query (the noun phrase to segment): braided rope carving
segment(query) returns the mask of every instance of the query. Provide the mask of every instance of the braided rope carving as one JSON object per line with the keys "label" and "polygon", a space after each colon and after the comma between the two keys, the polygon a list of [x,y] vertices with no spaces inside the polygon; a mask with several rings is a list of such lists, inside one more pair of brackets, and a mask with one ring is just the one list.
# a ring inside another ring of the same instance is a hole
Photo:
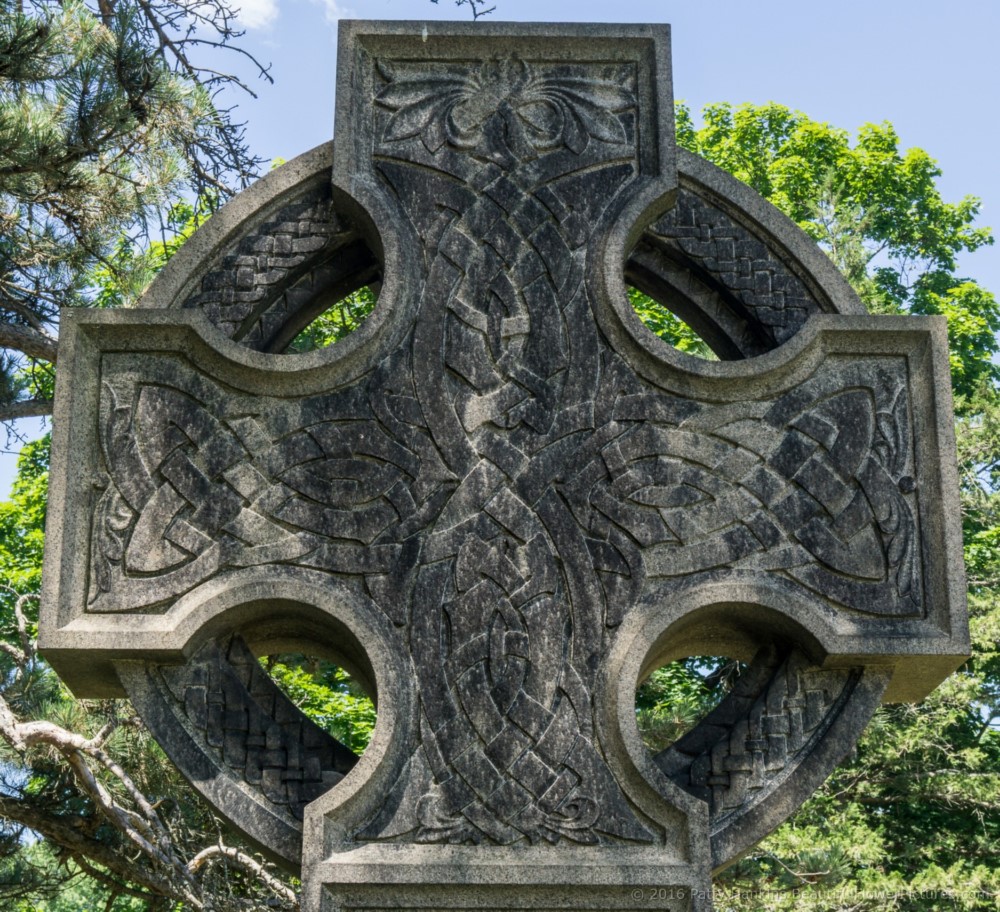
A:
{"label": "braided rope carving", "polygon": [[674,781],[709,804],[713,831],[725,827],[733,817],[746,813],[786,778],[835,719],[852,692],[861,672],[852,669],[822,670],[814,667],[800,651],[794,650],[783,657],[772,647],[756,657],[748,674],[741,676],[730,695],[700,725],[656,756],[656,762]]}
{"label": "braided rope carving", "polygon": [[160,666],[160,673],[176,703],[176,711],[232,776],[258,788],[260,793],[280,814],[301,822],[304,806],[341,780],[357,761],[356,755],[304,716],[279,690],[241,638],[236,635],[226,644],[208,643],[184,665]]}

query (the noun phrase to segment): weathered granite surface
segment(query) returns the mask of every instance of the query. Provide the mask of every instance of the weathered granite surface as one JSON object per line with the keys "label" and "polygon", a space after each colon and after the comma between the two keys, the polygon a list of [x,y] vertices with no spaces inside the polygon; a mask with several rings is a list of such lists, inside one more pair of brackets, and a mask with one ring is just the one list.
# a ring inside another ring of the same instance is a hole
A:
{"label": "weathered granite surface", "polygon": [[[183,247],[135,310],[66,313],[63,323],[41,639],[46,656],[80,696],[128,695],[176,763],[229,821],[281,862],[303,871],[305,909],[709,909],[708,879],[792,813],[850,749],[880,700],[919,700],[968,652],[945,329],[940,319],[871,317],[813,242],[745,186],[674,146],[668,27],[343,22],[335,141],[286,165],[231,202]],[[360,760],[298,713],[261,670],[253,654],[291,648],[332,655],[379,699],[374,741]],[[695,654],[727,654],[752,663],[732,694],[689,734],[655,757],[640,742],[633,708],[636,683],[664,661]],[[305,324],[348,292],[380,282],[379,305],[360,329],[330,349],[303,355],[277,355]],[[699,362],[655,339],[629,308],[626,282],[666,303],[708,339],[723,361]]]}

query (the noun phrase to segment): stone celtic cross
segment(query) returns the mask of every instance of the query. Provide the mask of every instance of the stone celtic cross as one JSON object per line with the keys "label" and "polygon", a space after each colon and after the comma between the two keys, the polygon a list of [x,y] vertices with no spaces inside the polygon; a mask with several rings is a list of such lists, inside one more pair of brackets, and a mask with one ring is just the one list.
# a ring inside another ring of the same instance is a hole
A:
{"label": "stone celtic cross", "polygon": [[[967,644],[945,329],[938,319],[870,317],[827,259],[797,228],[742,184],[675,146],[667,27],[476,24],[341,23],[335,141],[279,169],[231,203],[185,244],[136,309],[64,314],[41,637],[45,655],[79,696],[128,696],[173,760],[224,817],[273,857],[302,872],[306,910],[709,909],[708,879],[792,813],[849,750],[880,701],[920,699],[963,659]],[[334,657],[378,699],[375,739],[360,759],[308,720],[277,689],[254,656],[293,649]],[[635,685],[663,662],[692,655],[728,655],[751,663],[727,698],[687,735],[656,756],[641,744],[635,720]],[[280,354],[302,328],[346,294],[368,284],[380,292],[374,312],[355,333],[322,352]],[[665,304],[698,330],[723,360],[701,361],[676,352],[643,326],[629,305],[629,284]]]}

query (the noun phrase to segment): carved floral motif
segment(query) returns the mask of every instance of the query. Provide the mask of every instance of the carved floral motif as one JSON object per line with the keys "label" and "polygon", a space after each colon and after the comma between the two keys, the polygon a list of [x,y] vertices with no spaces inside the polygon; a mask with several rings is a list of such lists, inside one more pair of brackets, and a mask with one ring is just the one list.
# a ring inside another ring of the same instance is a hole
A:
{"label": "carved floral motif", "polygon": [[626,131],[616,114],[636,106],[634,91],[616,81],[562,72],[554,72],[516,58],[486,60],[477,69],[436,69],[381,60],[377,67],[386,84],[375,97],[376,103],[393,111],[382,134],[382,143],[392,143],[418,136],[429,153],[436,154],[446,143],[459,150],[472,151],[483,145],[504,147],[517,159],[525,162],[544,152],[563,147],[578,155],[583,153],[592,140],[623,146],[627,141]]}

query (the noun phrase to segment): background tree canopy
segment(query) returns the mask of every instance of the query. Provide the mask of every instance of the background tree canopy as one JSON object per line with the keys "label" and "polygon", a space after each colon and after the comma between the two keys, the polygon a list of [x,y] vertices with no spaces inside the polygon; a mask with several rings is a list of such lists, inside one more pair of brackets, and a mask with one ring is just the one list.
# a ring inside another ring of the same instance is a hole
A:
{"label": "background tree canopy", "polygon": [[[865,125],[854,136],[778,105],[706,106],[700,126],[683,105],[677,111],[679,142],[743,179],[788,214],[828,252],[873,312],[940,313],[948,318],[952,371],[958,406],[959,453],[975,656],[924,704],[881,709],[853,757],[793,819],[718,879],[717,909],[996,909],[1000,900],[1000,609],[996,593],[1000,572],[1000,411],[996,357],[1000,312],[993,295],[956,269],[958,255],[993,242],[990,230],[976,225],[977,199],[947,203],[936,188],[940,171],[925,151],[901,149],[891,124]],[[37,1],[0,7],[0,343],[6,347],[0,391],[0,419],[48,413],[58,349],[55,322],[58,306],[119,306],[134,301],[146,282],[216,204],[252,177],[259,163],[212,94],[227,78],[198,68],[199,40],[231,46],[238,36],[223,0],[187,4],[172,0],[50,4]],[[0,507],[0,782],[0,893],[19,910],[294,908],[294,887],[233,840],[176,774],[125,702],[75,702],[33,651],[48,463],[47,438],[25,447],[11,498]],[[266,658],[271,673],[303,710],[361,750],[373,725],[372,707],[334,667],[293,655]],[[637,705],[649,737],[669,738],[709,707],[734,671],[690,662],[658,673],[640,692]],[[340,304],[295,342],[303,347],[334,343],[371,309],[374,298],[366,292]],[[682,349],[703,354],[703,343],[669,313],[637,294],[633,303],[654,330]]]}

